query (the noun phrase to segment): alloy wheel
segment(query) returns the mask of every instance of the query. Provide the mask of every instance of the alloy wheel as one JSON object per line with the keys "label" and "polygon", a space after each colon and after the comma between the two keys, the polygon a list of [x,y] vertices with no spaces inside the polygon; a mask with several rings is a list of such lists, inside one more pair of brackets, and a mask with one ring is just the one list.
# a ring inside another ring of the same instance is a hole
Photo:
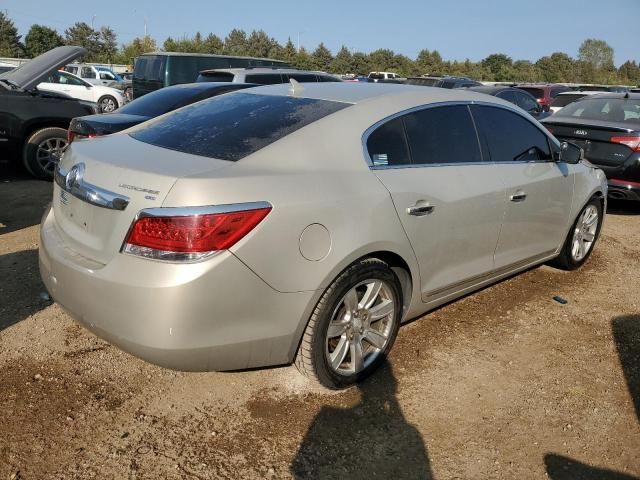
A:
{"label": "alloy wheel", "polygon": [[598,209],[593,205],[588,205],[581,214],[576,224],[572,241],[571,254],[574,261],[579,262],[588,254],[595,240],[598,226]]}
{"label": "alloy wheel", "polygon": [[101,110],[104,113],[108,113],[112,112],[116,109],[116,105],[114,100],[111,98],[104,98],[100,104]]}
{"label": "alloy wheel", "polygon": [[65,149],[67,146],[67,140],[60,138],[49,138],[38,144],[36,152],[36,160],[43,170],[52,175],[63,154]]}
{"label": "alloy wheel", "polygon": [[359,283],[347,291],[336,307],[330,320],[325,339],[325,354],[329,367],[338,374],[347,376],[357,374],[371,365],[386,348],[390,340],[396,318],[396,306],[397,302],[392,288],[384,281],[379,279],[369,279]]}

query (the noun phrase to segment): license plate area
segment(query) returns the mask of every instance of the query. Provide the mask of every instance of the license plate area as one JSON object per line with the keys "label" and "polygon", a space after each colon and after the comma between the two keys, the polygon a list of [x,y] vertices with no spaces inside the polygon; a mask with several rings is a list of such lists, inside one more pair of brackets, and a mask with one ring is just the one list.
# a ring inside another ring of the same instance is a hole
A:
{"label": "license plate area", "polygon": [[60,189],[59,198],[59,209],[67,221],[85,231],[86,232],[90,231],[93,220],[93,210],[92,206],[68,193],[64,190]]}

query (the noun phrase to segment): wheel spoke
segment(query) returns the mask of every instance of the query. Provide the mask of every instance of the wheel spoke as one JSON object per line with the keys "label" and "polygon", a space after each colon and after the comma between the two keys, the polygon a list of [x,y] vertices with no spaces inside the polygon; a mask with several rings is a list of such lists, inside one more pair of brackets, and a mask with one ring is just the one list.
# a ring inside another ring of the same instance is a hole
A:
{"label": "wheel spoke", "polygon": [[328,338],[334,338],[340,336],[347,330],[348,326],[348,322],[333,322],[329,324],[327,335]]}
{"label": "wheel spoke", "polygon": [[350,345],[351,362],[354,372],[354,373],[358,373],[362,370],[364,361],[364,356],[362,346],[359,339],[354,338]]}
{"label": "wheel spoke", "polygon": [[394,309],[394,305],[392,301],[388,299],[386,299],[379,304],[374,306],[369,309],[370,318],[372,322],[382,319],[393,313]]}
{"label": "wheel spoke", "polygon": [[585,218],[584,223],[585,226],[591,227],[597,222],[598,216],[596,211],[590,211],[588,216]]}
{"label": "wheel spoke", "polygon": [[382,281],[376,280],[367,285],[367,290],[358,304],[359,308],[370,308],[373,304],[378,296],[381,288],[382,288]]}
{"label": "wheel spoke", "polygon": [[589,242],[593,242],[595,238],[595,234],[589,232],[585,232],[583,235],[583,237],[584,241]]}
{"label": "wheel spoke", "polygon": [[353,288],[349,290],[345,296],[343,301],[348,313],[354,314],[358,309],[358,299],[356,290]]}
{"label": "wheel spoke", "polygon": [[338,369],[344,360],[349,350],[350,344],[346,337],[342,337],[339,341],[335,349],[330,355],[331,366],[334,370]]}
{"label": "wheel spoke", "polygon": [[379,349],[383,349],[385,345],[387,340],[387,336],[373,329],[368,329],[365,333],[364,337],[370,344]]}

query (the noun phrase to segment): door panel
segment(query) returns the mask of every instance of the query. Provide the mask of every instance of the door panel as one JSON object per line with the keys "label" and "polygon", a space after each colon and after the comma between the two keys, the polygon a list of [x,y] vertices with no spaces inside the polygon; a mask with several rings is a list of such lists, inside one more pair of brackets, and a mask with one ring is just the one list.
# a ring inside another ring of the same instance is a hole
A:
{"label": "door panel", "polygon": [[563,241],[569,219],[573,189],[574,176],[570,175],[566,164],[551,162],[532,162],[528,163],[496,164],[497,173],[506,186],[507,198],[507,207],[495,255],[495,268],[501,268],[524,260],[553,252]]}
{"label": "door panel", "polygon": [[[427,301],[441,295],[462,282],[489,273],[493,268],[493,258],[504,210],[504,189],[493,165],[489,164],[442,166],[375,170],[376,174],[389,191],[401,221],[418,259],[420,270],[423,301]],[[409,214],[407,209],[413,206],[433,207],[432,212],[419,216]]]}

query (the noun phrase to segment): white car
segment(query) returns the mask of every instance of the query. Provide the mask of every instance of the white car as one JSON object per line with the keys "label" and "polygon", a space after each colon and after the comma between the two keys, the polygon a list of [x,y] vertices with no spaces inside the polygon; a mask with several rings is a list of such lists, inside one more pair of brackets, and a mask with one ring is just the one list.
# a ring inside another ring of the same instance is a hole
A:
{"label": "white car", "polygon": [[96,102],[101,112],[112,112],[126,103],[123,93],[117,89],[100,85],[93,85],[68,72],[62,71],[56,71],[49,76],[46,81],[39,84],[37,88],[41,91],[47,91],[63,93],[75,98],[82,100]]}
{"label": "white car", "polygon": [[591,95],[604,93],[601,91],[569,91],[560,93],[554,98],[550,106],[550,110],[552,114],[557,112],[566,106],[583,98]]}

